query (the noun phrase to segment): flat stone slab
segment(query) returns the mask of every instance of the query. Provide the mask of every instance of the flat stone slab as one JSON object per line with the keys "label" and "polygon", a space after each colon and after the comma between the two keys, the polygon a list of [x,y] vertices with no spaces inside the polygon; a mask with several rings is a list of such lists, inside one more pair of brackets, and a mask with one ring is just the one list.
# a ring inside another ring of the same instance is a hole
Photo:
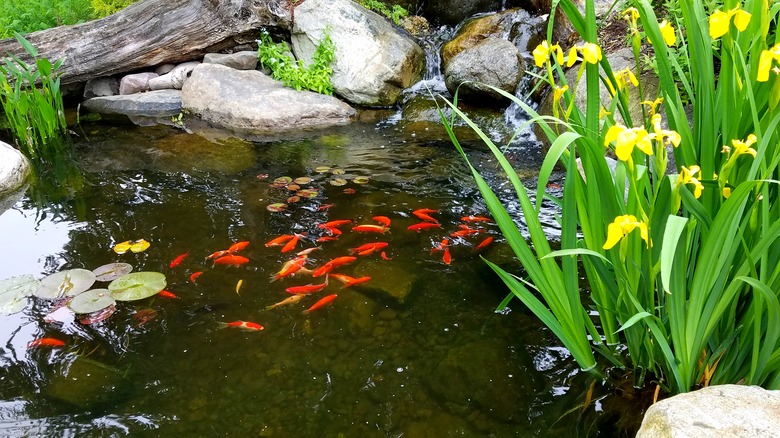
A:
{"label": "flat stone slab", "polygon": [[336,98],[307,91],[297,91],[287,87],[259,71],[251,70],[242,71],[216,64],[201,64],[194,69],[191,76],[182,89],[182,107],[189,112],[212,124],[235,131],[250,132],[281,133],[304,129],[321,128],[349,123],[356,112],[352,107]]}
{"label": "flat stone slab", "polygon": [[163,117],[176,115],[181,112],[182,104],[181,90],[158,90],[148,92],[125,95],[95,97],[87,100],[83,103],[83,107],[91,111],[102,114],[120,114],[131,116]]}

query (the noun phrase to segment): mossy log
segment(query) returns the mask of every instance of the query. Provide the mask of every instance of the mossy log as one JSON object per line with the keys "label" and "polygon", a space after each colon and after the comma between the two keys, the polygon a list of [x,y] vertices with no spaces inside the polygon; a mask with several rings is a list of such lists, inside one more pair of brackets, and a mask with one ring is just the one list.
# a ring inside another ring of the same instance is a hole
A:
{"label": "mossy log", "polygon": [[[35,32],[24,36],[38,49],[40,55],[51,60],[66,58],[60,71],[63,84],[83,82],[91,78],[131,71],[166,63],[176,63],[194,59],[208,52],[216,51],[257,39],[259,30],[265,27],[275,31],[290,31],[292,24],[292,6],[289,0],[142,0],[111,16],[77,25],[59,27]],[[28,62],[33,60],[14,38],[0,40],[0,57],[10,52]]]}

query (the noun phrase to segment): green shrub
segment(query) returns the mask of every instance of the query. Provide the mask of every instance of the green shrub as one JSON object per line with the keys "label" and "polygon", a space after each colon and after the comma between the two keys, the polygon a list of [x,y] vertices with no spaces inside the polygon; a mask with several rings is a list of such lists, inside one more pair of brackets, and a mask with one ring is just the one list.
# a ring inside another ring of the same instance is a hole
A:
{"label": "green shrub", "polygon": [[263,32],[258,43],[258,57],[262,67],[271,69],[273,78],[280,81],[286,86],[296,89],[297,91],[308,90],[327,95],[333,95],[333,89],[330,79],[332,75],[331,64],[335,58],[335,46],[330,37],[328,28],[326,29],[315,51],[311,64],[307,68],[301,60],[294,60],[289,54],[289,47],[284,43],[274,43],[267,32]]}
{"label": "green shrub", "polygon": [[101,18],[116,13],[139,0],[90,0],[94,18]]}
{"label": "green shrub", "polygon": [[[649,0],[634,0],[628,14],[636,57],[642,43],[638,27],[640,23],[651,44],[658,69],[661,96],[645,105],[644,117],[633,121],[628,111],[627,86],[642,86],[629,71],[614,72],[598,47],[594,1],[586,0],[584,18],[571,0],[562,0],[559,4],[586,42],[566,58],[558,46],[545,42],[534,51],[534,59],[555,91],[555,117],[541,117],[520,99],[502,92],[532,115],[552,143],[539,174],[534,202],[500,149],[451,102],[454,113],[472,126],[493,152],[515,188],[531,240],[527,242],[495,194],[472,166],[472,171],[485,200],[525,272],[515,275],[487,262],[513,291],[502,306],[517,297],[551,329],[584,370],[599,371],[594,350],[615,366],[631,368],[636,386],[645,385],[647,377],[671,394],[711,384],[742,383],[780,390],[780,118],[780,42],[772,27],[780,11],[780,3],[768,8],[766,0],[724,1],[725,6],[708,16],[702,0],[680,1],[684,34],[665,21],[660,23]],[[537,217],[550,173],[559,161],[567,171],[560,207],[561,249],[553,252]],[[586,106],[580,109],[572,102],[576,84],[566,84],[562,64],[569,65],[582,58],[577,78],[585,74]],[[687,74],[690,80],[683,82],[691,101],[692,123],[688,120],[676,81]],[[672,45],[690,60],[686,72],[669,52]],[[666,174],[667,148],[672,148],[678,172]],[[599,82],[607,84],[613,96],[608,102],[599,101]],[[587,296],[580,295],[580,269],[590,285]],[[612,171],[605,155],[608,148],[619,158]],[[454,145],[465,155],[451,129],[452,121],[444,121]],[[668,120],[669,130],[662,127],[661,107]]]}
{"label": "green shrub", "polygon": [[25,34],[62,25],[73,25],[109,15],[133,3],[138,0],[1,0],[0,5],[0,39],[13,37],[15,33]]}
{"label": "green shrub", "polygon": [[390,9],[384,2],[377,0],[357,0],[358,3],[367,9],[374,11],[388,18],[397,25],[400,25],[400,20],[409,15],[409,12],[403,7],[399,5],[393,5]]}

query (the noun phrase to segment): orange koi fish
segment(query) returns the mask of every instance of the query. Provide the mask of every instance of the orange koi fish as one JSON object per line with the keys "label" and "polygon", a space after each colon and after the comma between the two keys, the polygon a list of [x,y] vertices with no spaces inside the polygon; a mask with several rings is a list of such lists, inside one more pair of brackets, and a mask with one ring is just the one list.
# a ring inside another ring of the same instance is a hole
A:
{"label": "orange koi fish", "polygon": [[382,251],[380,255],[382,259],[388,261],[393,259],[391,258],[389,258],[386,253],[386,252]]}
{"label": "orange koi fish", "polygon": [[227,251],[227,252],[232,254],[233,253],[244,249],[251,243],[247,241],[241,241],[243,242],[238,242],[231,245]]}
{"label": "orange koi fish", "polygon": [[307,256],[299,256],[286,262],[282,267],[281,270],[271,277],[271,283],[282,278],[292,275],[298,271],[302,269],[307,259]]}
{"label": "orange koi fish", "polygon": [[386,216],[374,216],[372,219],[382,224],[383,226],[388,227],[391,225],[391,220]]}
{"label": "orange koi fish", "polygon": [[260,331],[265,328],[261,325],[253,322],[243,321],[235,321],[227,323],[221,323],[222,328],[229,328],[227,327],[238,328],[244,330]]}
{"label": "orange koi fish", "polygon": [[214,260],[214,265],[222,265],[238,267],[250,261],[248,258],[242,256],[232,255],[227,255],[221,257]]}
{"label": "orange koi fish", "polygon": [[282,235],[280,236],[275,238],[265,244],[266,247],[277,246],[281,246],[288,242],[290,240],[294,238],[294,235]]}
{"label": "orange koi fish", "polygon": [[486,247],[494,241],[492,240],[494,240],[492,236],[489,236],[482,241],[475,247],[475,251]]}
{"label": "orange koi fish", "polygon": [[352,228],[353,231],[360,232],[384,233],[389,229],[385,226],[381,226],[373,225],[359,225]]}
{"label": "orange koi fish", "polygon": [[378,250],[385,248],[389,244],[385,242],[377,242],[375,243],[371,243],[365,244],[355,248],[350,249],[350,254],[368,255]]}
{"label": "orange koi fish", "polygon": [[325,274],[329,273],[333,269],[339,266],[354,262],[358,258],[349,256],[341,256],[343,257],[338,257],[326,263],[322,266],[318,268],[312,273],[312,277],[318,277]]}
{"label": "orange koi fish", "polygon": [[318,301],[308,309],[302,312],[304,314],[308,314],[313,311],[323,307],[331,303],[338,296],[334,294],[326,296]]}
{"label": "orange koi fish", "polygon": [[190,253],[185,253],[178,256],[170,263],[169,267],[172,268],[179,265],[189,254]]}
{"label": "orange koi fish", "polygon": [[159,296],[167,298],[174,299],[178,298],[178,296],[171,292],[166,290],[163,290],[159,292],[158,293]]}
{"label": "orange koi fish", "polygon": [[342,233],[343,232],[339,229],[334,227],[321,227],[330,235],[341,235]]}
{"label": "orange koi fish", "polygon": [[448,248],[449,244],[449,239],[445,238],[440,243],[431,249],[430,253],[432,254],[438,251],[443,251]]}
{"label": "orange koi fish", "polygon": [[40,347],[54,347],[56,348],[65,346],[65,342],[58,339],[45,337],[38,339],[32,341],[27,344],[27,348]]}
{"label": "orange koi fish", "polygon": [[425,222],[421,222],[407,227],[407,230],[419,232],[433,228],[442,228],[440,224],[438,223]]}
{"label": "orange koi fish", "polygon": [[296,234],[298,233],[294,234],[293,238],[288,241],[286,245],[282,248],[281,252],[283,253],[288,252],[293,250],[298,243],[301,237],[304,237],[304,234]]}
{"label": "orange koi fish", "polygon": [[445,247],[444,249],[443,262],[448,265],[450,265],[451,261],[451,256],[450,251],[448,247]]}
{"label": "orange koi fish", "polygon": [[308,255],[313,251],[321,249],[321,247],[312,247],[298,252],[297,255],[299,256]]}
{"label": "orange koi fish", "polygon": [[296,303],[300,301],[307,294],[295,294],[283,300],[272,305],[267,306],[265,309],[267,310],[271,310],[277,307]]}
{"label": "orange koi fish", "polygon": [[434,223],[438,223],[439,221],[428,214],[433,213],[438,213],[438,210],[427,209],[419,209],[412,212],[412,214],[421,220],[428,222]]}
{"label": "orange koi fish", "polygon": [[318,211],[325,211],[334,206],[336,204],[326,204],[318,207]]}
{"label": "orange koi fish", "polygon": [[462,229],[458,231],[454,232],[449,235],[452,237],[461,237],[479,233],[483,230],[467,228],[466,229]]}
{"label": "orange koi fish", "polygon": [[352,222],[353,221],[345,219],[343,220],[335,220],[327,222],[322,224],[318,224],[318,227],[323,229],[330,228],[335,228],[348,224]]}
{"label": "orange koi fish", "polygon": [[198,277],[202,275],[203,273],[202,271],[198,271],[193,273],[192,273],[189,278],[191,282],[195,283]]}
{"label": "orange koi fish", "polygon": [[329,236],[323,236],[316,239],[317,244],[318,243],[336,240],[338,239],[337,237]]}
{"label": "orange koi fish", "polygon": [[287,293],[294,294],[304,294],[302,295],[310,294],[321,291],[323,289],[328,285],[328,277],[326,274],[326,278],[324,282],[320,284],[309,284],[301,286],[294,286],[290,287],[285,290]]}
{"label": "orange koi fish", "polygon": [[482,216],[473,216],[469,215],[471,216],[465,216],[461,218],[461,221],[466,222],[489,222],[493,221],[489,218]]}
{"label": "orange koi fish", "polygon": [[229,252],[226,250],[220,250],[222,251],[217,251],[206,257],[207,261],[209,259],[213,259],[227,255],[229,255]]}
{"label": "orange koi fish", "polygon": [[338,274],[329,274],[331,276],[344,284],[342,288],[346,288],[367,282],[371,280],[371,277],[367,276],[362,277],[358,278],[354,278],[346,275]]}
{"label": "orange koi fish", "polygon": [[135,321],[134,326],[137,327],[144,325],[155,318],[156,318],[158,312],[156,310],[149,308],[145,308],[147,309],[142,309],[133,314],[132,316]]}

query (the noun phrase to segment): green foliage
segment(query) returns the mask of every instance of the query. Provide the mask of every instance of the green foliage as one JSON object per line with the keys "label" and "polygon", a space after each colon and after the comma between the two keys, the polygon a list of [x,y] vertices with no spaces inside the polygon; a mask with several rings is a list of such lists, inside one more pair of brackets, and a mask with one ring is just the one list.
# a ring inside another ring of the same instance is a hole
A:
{"label": "green foliage", "polygon": [[94,18],[101,18],[116,13],[139,0],[91,0],[91,6],[93,10],[93,14]]}
{"label": "green foliage", "polygon": [[262,67],[271,69],[273,78],[298,91],[305,90],[313,91],[321,94],[332,95],[333,89],[330,79],[332,75],[331,64],[335,58],[335,46],[330,37],[328,28],[326,29],[321,40],[317,46],[310,65],[306,67],[302,60],[294,60],[290,55],[289,47],[284,43],[273,43],[268,33],[263,32],[258,43],[258,57]]}
{"label": "green foliage", "polygon": [[0,4],[0,39],[13,37],[16,32],[24,34],[63,25],[73,25],[109,15],[137,1],[137,0],[1,0]]}
{"label": "green foliage", "polygon": [[56,147],[60,139],[67,137],[67,127],[65,119],[59,78],[56,72],[65,60],[61,59],[52,64],[47,58],[39,58],[36,49],[26,40],[17,33],[16,38],[27,52],[35,59],[35,65],[29,65],[14,55],[3,58],[0,67],[0,102],[18,146],[29,158],[34,159],[53,155],[52,147]]}
{"label": "green foliage", "polygon": [[368,9],[376,12],[388,18],[397,25],[400,25],[400,20],[409,15],[409,12],[403,7],[399,5],[393,5],[390,9],[384,2],[377,0],[356,0],[359,4]]}
{"label": "green foliage", "polygon": [[[472,166],[474,177],[499,226],[525,270],[518,277],[488,262],[512,291],[502,306],[516,296],[557,335],[583,369],[598,371],[594,350],[614,365],[633,369],[635,385],[644,385],[647,377],[672,394],[711,384],[741,383],[780,390],[780,168],[780,73],[772,67],[780,63],[780,42],[772,27],[780,13],[780,3],[767,8],[765,0],[726,1],[718,20],[711,21],[702,0],[680,1],[682,33],[661,25],[649,0],[633,0],[635,18],[630,20],[635,58],[644,39],[639,36],[639,24],[652,45],[660,82],[660,100],[645,103],[643,114],[632,118],[628,110],[628,71],[614,72],[597,49],[595,8],[592,0],[586,1],[584,18],[572,0],[562,0],[559,5],[587,43],[575,49],[585,61],[580,64],[577,80],[585,74],[586,107],[574,105],[577,83],[567,84],[561,64],[565,56],[553,45],[541,46],[534,51],[535,62],[546,74],[540,78],[555,88],[554,117],[541,117],[522,100],[502,91],[532,116],[553,143],[540,170],[534,201],[498,147],[451,102],[446,103],[476,131],[493,152],[516,191],[531,240],[527,242],[497,197]],[[562,199],[553,199],[560,206],[561,250],[552,251],[537,217],[550,173],[559,162],[567,170]],[[690,97],[693,121],[688,119],[676,81],[680,81]],[[678,172],[666,174],[667,151],[673,147]],[[582,269],[589,284],[589,297],[583,298],[578,287]],[[454,120],[444,121],[453,142],[467,160],[452,130]],[[690,60],[685,68],[676,60],[669,46]],[[600,101],[600,82],[611,91],[611,99]],[[661,105],[670,129],[661,126]],[[609,150],[619,158],[610,166]],[[726,33],[712,37],[720,27]]]}

